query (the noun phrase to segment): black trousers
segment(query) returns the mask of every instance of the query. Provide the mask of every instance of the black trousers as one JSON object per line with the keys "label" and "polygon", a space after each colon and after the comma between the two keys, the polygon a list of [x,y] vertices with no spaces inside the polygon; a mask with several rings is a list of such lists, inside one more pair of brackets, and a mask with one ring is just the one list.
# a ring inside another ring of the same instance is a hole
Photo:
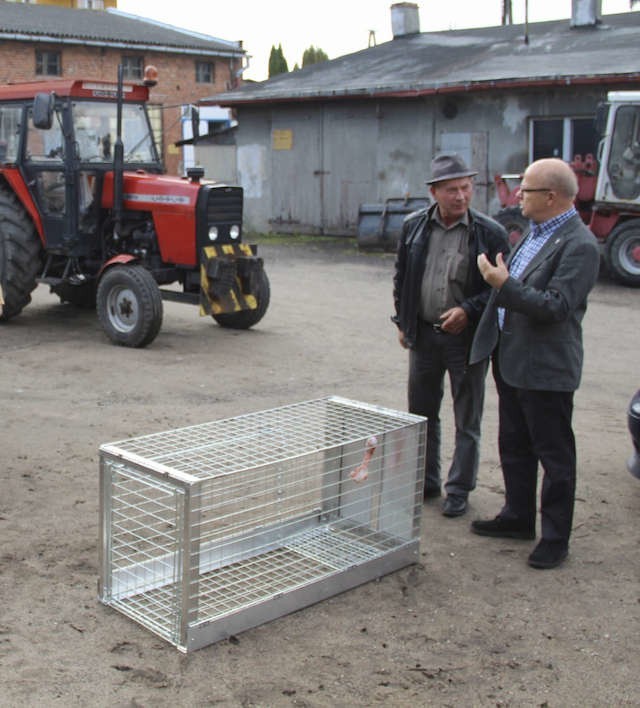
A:
{"label": "black trousers", "polygon": [[572,426],[573,392],[531,390],[515,388],[503,381],[496,362],[497,354],[494,360],[493,371],[499,396],[499,449],[505,486],[505,506],[499,514],[507,518],[518,519],[534,530],[536,518],[537,482],[538,463],[544,469],[540,499],[542,539],[569,544],[574,508],[576,480],[576,447]]}
{"label": "black trousers", "polygon": [[480,441],[485,382],[488,362],[484,361],[468,366],[469,333],[454,335],[434,331],[433,326],[420,322],[418,326],[417,345],[410,351],[409,362],[408,393],[409,411],[427,417],[427,442],[425,472],[425,485],[430,488],[439,488],[441,483],[441,431],[440,410],[444,392],[444,377],[448,374],[453,402],[455,429],[455,444],[453,457],[445,485],[445,493],[466,497],[476,486],[479,463]]}

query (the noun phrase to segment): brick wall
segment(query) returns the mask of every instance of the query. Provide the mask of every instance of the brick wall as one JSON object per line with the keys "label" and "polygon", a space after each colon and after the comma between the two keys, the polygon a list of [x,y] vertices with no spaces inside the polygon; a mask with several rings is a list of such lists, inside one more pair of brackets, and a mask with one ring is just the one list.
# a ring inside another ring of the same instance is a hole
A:
{"label": "brick wall", "polygon": [[[165,166],[168,174],[182,174],[181,149],[174,146],[175,142],[181,139],[180,105],[194,103],[199,99],[210,96],[225,90],[231,78],[230,60],[226,58],[217,59],[188,55],[153,52],[140,52],[93,47],[10,41],[3,41],[0,45],[0,83],[30,81],[39,78],[35,72],[35,59],[36,49],[43,51],[49,50],[61,52],[62,76],[66,78],[117,80],[117,68],[123,54],[143,56],[144,65],[153,64],[158,70],[158,83],[151,91],[150,103],[168,106],[162,111],[163,138],[162,152]],[[197,60],[215,63],[215,83],[197,83],[195,64]],[[234,69],[239,67],[238,59]]]}

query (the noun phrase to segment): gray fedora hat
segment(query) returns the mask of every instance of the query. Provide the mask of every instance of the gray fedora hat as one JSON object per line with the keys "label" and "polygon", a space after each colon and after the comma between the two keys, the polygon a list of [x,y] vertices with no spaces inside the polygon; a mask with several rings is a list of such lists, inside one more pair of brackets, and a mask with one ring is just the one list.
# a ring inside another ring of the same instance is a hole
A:
{"label": "gray fedora hat", "polygon": [[431,178],[426,181],[428,185],[447,180],[473,176],[479,173],[469,169],[462,158],[457,153],[442,153],[433,158],[431,165]]}

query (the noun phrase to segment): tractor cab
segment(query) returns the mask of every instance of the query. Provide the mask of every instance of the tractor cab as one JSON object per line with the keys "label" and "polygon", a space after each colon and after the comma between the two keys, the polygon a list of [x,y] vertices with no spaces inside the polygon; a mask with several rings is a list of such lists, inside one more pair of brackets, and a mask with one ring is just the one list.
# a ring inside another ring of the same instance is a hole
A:
{"label": "tractor cab", "polygon": [[[79,96],[72,95],[59,97],[55,91],[38,93],[26,113],[26,130],[19,164],[41,218],[48,250],[73,257],[88,257],[96,246],[98,215],[102,200],[105,176],[113,172],[117,125],[117,104],[102,87],[99,92],[82,83],[75,91]],[[141,96],[138,103],[122,103],[123,165],[125,169],[160,173],[162,169],[144,103],[146,96]],[[89,89],[91,96],[81,95]]]}
{"label": "tractor cab", "polygon": [[625,205],[640,205],[640,92],[609,92],[608,97],[608,113],[603,139],[601,143],[599,160],[602,167],[598,179],[595,198],[596,202]]}

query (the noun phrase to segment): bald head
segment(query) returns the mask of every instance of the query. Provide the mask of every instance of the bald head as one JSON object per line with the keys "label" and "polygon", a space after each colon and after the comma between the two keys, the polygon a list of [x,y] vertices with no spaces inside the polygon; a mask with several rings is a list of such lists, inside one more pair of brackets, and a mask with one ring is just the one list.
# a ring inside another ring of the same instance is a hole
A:
{"label": "bald head", "polygon": [[543,158],[532,163],[525,171],[521,187],[521,206],[523,214],[534,221],[540,223],[563,213],[570,209],[578,192],[578,182],[575,174],[568,164],[558,158]]}
{"label": "bald head", "polygon": [[536,179],[544,181],[548,187],[569,200],[573,202],[578,191],[578,184],[576,176],[574,172],[568,164],[562,160],[557,158],[545,158],[533,162],[527,169],[525,174],[535,175]]}

